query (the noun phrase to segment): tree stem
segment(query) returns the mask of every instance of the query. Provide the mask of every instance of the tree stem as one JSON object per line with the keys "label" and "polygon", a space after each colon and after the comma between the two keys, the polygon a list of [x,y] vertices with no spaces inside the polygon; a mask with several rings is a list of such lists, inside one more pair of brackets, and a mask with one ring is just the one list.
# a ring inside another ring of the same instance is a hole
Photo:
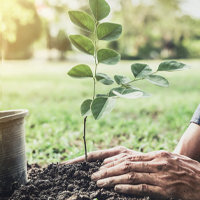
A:
{"label": "tree stem", "polygon": [[[95,21],[95,25],[94,38],[94,53],[95,65],[94,78],[93,76],[94,81],[93,96],[93,100],[95,99],[96,89],[96,76],[98,63],[97,62],[97,21]],[[84,133],[83,137],[85,150],[85,162],[87,162],[87,152],[86,137],[86,125],[87,115],[84,119]]]}
{"label": "tree stem", "polygon": [[94,42],[93,40],[94,44],[94,54],[95,64],[94,79],[94,86],[93,95],[93,99],[94,101],[96,91],[94,90],[96,90],[95,86],[96,84],[96,80],[97,66],[98,65],[97,60],[97,21],[95,21],[95,25],[94,38]]}
{"label": "tree stem", "polygon": [[87,162],[87,151],[86,138],[86,125],[87,115],[84,119],[84,133],[83,137],[85,150],[85,162]]}

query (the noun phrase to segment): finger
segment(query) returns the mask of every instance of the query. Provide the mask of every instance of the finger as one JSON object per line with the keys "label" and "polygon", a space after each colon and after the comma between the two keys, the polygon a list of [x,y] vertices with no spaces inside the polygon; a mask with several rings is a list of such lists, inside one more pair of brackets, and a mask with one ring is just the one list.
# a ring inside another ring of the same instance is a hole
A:
{"label": "finger", "polygon": [[[117,154],[130,151],[130,150],[124,147],[116,147],[109,149],[105,150],[95,151],[88,153],[88,160],[89,162],[93,161],[100,160],[110,157],[117,155]],[[84,155],[79,157],[78,157],[74,159],[67,161],[64,162],[58,165],[71,164],[77,163],[79,162],[83,162],[85,160],[85,156]]]}
{"label": "finger", "polygon": [[[111,162],[102,166],[100,169],[101,170],[103,169],[112,167],[120,164],[121,163],[128,161],[132,162],[149,161],[153,161],[151,160],[155,159],[155,153],[154,152],[150,153],[146,153],[148,154],[140,153],[134,155],[120,154],[118,157],[116,156],[109,159],[112,159],[113,158],[113,162]],[[104,162],[105,164],[105,161]]]}
{"label": "finger", "polygon": [[129,155],[144,154],[139,152],[138,152],[131,150],[126,153],[122,153],[118,155],[107,158],[104,160],[104,164],[106,164],[120,159]]}
{"label": "finger", "polygon": [[97,186],[100,187],[114,187],[115,185],[124,184],[144,184],[155,185],[159,186],[160,182],[157,177],[154,173],[140,173],[132,172],[130,173],[118,176],[111,177],[103,179],[97,181]]}
{"label": "finger", "polygon": [[119,154],[122,155],[114,158],[115,161],[109,163],[104,165],[101,167],[100,166],[100,170],[107,169],[105,168],[110,168],[120,164],[124,162],[129,161],[131,160],[131,156],[127,154]]}
{"label": "finger", "polygon": [[96,180],[103,179],[109,177],[122,175],[133,171],[136,172],[149,173],[153,173],[157,171],[157,168],[155,168],[155,164],[148,162],[132,162],[126,161],[120,164],[110,168],[106,168],[99,171],[93,174],[91,177],[92,180]]}
{"label": "finger", "polygon": [[106,158],[103,163],[106,164],[113,163],[111,162],[117,161],[121,159],[130,155],[131,154],[123,153],[109,158]]}
{"label": "finger", "polygon": [[154,198],[158,197],[160,199],[166,199],[166,193],[162,188],[158,186],[154,186],[146,184],[133,185],[125,184],[119,184],[121,185],[116,185],[114,189],[115,189],[116,192],[120,193],[129,194],[147,196],[154,197]]}
{"label": "finger", "polygon": [[84,162],[85,158],[84,154],[83,156],[77,157],[77,158],[66,161],[59,164],[59,166],[67,164],[74,164],[80,162]]}

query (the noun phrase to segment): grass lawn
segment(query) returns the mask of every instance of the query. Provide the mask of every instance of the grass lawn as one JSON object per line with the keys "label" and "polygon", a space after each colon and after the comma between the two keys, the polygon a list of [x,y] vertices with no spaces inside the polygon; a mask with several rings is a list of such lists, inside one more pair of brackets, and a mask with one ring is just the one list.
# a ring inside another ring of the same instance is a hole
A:
{"label": "grass lawn", "polygon": [[[52,162],[58,162],[75,157],[84,153],[82,137],[83,131],[83,119],[80,115],[80,105],[85,99],[92,98],[92,87],[93,80],[87,79],[83,80],[73,79],[67,76],[69,69],[78,63],[72,61],[68,62],[48,62],[32,60],[28,61],[14,61],[4,62],[2,69],[3,73],[3,97],[2,110],[25,108],[29,110],[31,114],[27,117],[26,124],[27,160],[31,163],[36,162],[42,164],[46,164]],[[146,152],[163,149],[172,151],[187,127],[194,111],[198,105],[200,100],[200,60],[186,60],[182,61],[194,67],[192,69],[173,73],[159,73],[168,79],[170,83],[170,88],[163,88],[153,85],[147,81],[137,82],[136,86],[154,95],[147,99],[130,100],[122,99],[118,99],[115,109],[106,117],[98,121],[94,121],[93,117],[88,117],[87,130],[87,143],[89,151],[114,147],[118,145],[122,145],[135,150]],[[134,61],[121,61],[119,65],[113,66],[100,65],[98,71],[106,73],[112,77],[115,75],[126,75],[132,79],[133,76],[129,68]],[[111,88],[116,86],[105,86],[98,83],[97,88],[97,93],[107,93]],[[161,61],[138,61],[143,63],[147,63],[155,69]],[[88,64],[92,67],[92,62]]]}

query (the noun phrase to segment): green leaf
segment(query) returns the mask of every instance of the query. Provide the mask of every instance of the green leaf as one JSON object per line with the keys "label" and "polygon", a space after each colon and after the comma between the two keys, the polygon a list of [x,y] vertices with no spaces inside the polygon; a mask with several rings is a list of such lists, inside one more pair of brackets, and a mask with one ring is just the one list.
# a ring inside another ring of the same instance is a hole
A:
{"label": "green leaf", "polygon": [[143,93],[143,96],[140,98],[148,98],[152,96],[153,95],[144,91],[139,90]]}
{"label": "green leaf", "polygon": [[120,84],[123,85],[121,86],[127,89],[136,89],[140,90],[140,89],[136,87],[129,84],[122,84],[124,83]]}
{"label": "green leaf", "polygon": [[68,73],[68,75],[74,78],[93,78],[93,74],[91,68],[88,66],[83,64],[79,64],[81,65],[78,65],[72,68]]}
{"label": "green leaf", "polygon": [[141,90],[138,88],[134,86],[127,84],[129,85],[126,85],[122,84],[122,87],[126,89],[133,89],[134,91],[138,91],[143,93],[143,96],[140,98],[147,98],[152,96],[152,94],[146,92]]}
{"label": "green leaf", "polygon": [[119,92],[117,93],[123,94],[123,93],[125,90],[126,89],[122,87],[119,87],[111,89],[108,95],[110,96],[108,97],[116,97],[116,95],[112,92],[114,91]]}
{"label": "green leaf", "polygon": [[191,68],[191,67],[187,65],[180,62],[174,61],[164,61],[166,62],[162,62],[159,66],[157,71],[167,71],[171,72],[181,70],[187,69]]}
{"label": "green leaf", "polygon": [[69,16],[72,22],[79,27],[86,31],[93,32],[94,32],[95,26],[95,25],[94,21],[92,17],[86,13],[81,11],[69,11]]}
{"label": "green leaf", "polygon": [[109,97],[115,97],[117,96],[113,91],[117,92],[122,95],[128,94],[136,92],[142,92],[142,96],[138,98],[147,98],[151,96],[152,96],[152,95],[148,93],[141,90],[140,89],[133,86],[133,87],[132,89],[129,85],[129,88],[121,87],[111,89],[109,93]]}
{"label": "green leaf", "polygon": [[144,79],[146,79],[146,80],[156,85],[163,87],[169,87],[169,82],[163,77],[159,75],[150,75]]}
{"label": "green leaf", "polygon": [[143,96],[143,93],[140,91],[135,91],[132,89],[125,89],[122,93],[122,94],[116,91],[113,91],[113,92],[116,96],[128,99],[135,99],[139,98]]}
{"label": "green leaf", "polygon": [[121,58],[120,54],[112,50],[108,49],[100,49],[97,53],[97,58],[99,63],[101,63],[109,65],[113,65],[117,64],[120,60]]}
{"label": "green leaf", "polygon": [[144,94],[140,97],[143,98],[147,98],[152,96],[152,94],[146,92],[139,89],[134,89],[135,91],[142,92]]}
{"label": "green leaf", "polygon": [[98,120],[104,117],[112,111],[115,106],[116,102],[116,99],[112,98],[95,98],[92,103],[91,108],[92,113],[96,121],[97,120]]}
{"label": "green leaf", "polygon": [[98,94],[97,93],[96,98],[102,98],[103,97],[104,98],[108,98],[109,97],[108,94]]}
{"label": "green leaf", "polygon": [[91,115],[92,115],[90,107],[92,102],[92,100],[90,99],[88,99],[84,101],[81,106],[81,115],[84,117]]}
{"label": "green leaf", "polygon": [[132,72],[135,78],[143,78],[151,74],[152,72],[152,70],[148,65],[139,63],[134,63],[136,64],[132,64],[131,67]]}
{"label": "green leaf", "polygon": [[117,24],[105,22],[105,23],[100,24],[97,29],[97,35],[99,40],[113,41],[114,40],[118,39],[122,33],[122,26],[119,24]]}
{"label": "green leaf", "polygon": [[100,82],[105,85],[112,85],[114,82],[114,80],[110,77],[107,75],[103,73],[97,73],[96,76],[97,81]]}
{"label": "green leaf", "polygon": [[109,15],[110,11],[110,7],[108,3],[104,0],[89,0],[90,8],[93,15],[96,20],[99,21],[105,18]]}
{"label": "green leaf", "polygon": [[80,35],[70,35],[69,38],[71,42],[76,48],[85,53],[90,55],[94,55],[94,45],[92,41],[88,38],[84,36]]}
{"label": "green leaf", "polygon": [[118,85],[125,84],[131,81],[128,77],[125,76],[115,75],[114,78],[116,82]]}

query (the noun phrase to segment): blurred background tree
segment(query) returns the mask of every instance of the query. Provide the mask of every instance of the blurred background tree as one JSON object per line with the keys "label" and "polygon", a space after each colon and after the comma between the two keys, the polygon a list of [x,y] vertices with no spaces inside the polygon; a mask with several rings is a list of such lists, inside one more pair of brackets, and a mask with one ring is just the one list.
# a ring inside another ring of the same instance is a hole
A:
{"label": "blurred background tree", "polygon": [[11,0],[7,1],[1,0],[1,8],[2,24],[0,32],[2,40],[1,41],[0,47],[4,49],[4,55],[5,59],[23,59],[30,58],[32,54],[32,49],[31,47],[34,41],[38,39],[42,31],[41,20],[37,13],[34,2],[33,0]]}
{"label": "blurred background tree", "polygon": [[[66,1],[58,0],[55,1],[51,0],[45,0],[44,2],[46,7],[49,11],[51,13],[51,17],[50,18],[47,14],[46,17],[44,14],[46,29],[46,36],[45,34],[46,39],[47,47],[50,51],[54,49],[58,50],[60,54],[59,58],[62,60],[65,59],[66,52],[70,50],[71,50],[71,44],[68,37],[67,33],[68,29],[68,24],[67,22],[68,14],[67,14],[69,10]],[[49,59],[51,59],[51,57],[49,54]]]}
{"label": "blurred background tree", "polygon": [[121,10],[115,12],[115,15],[122,19],[121,23],[124,24],[123,29],[123,37],[119,40],[121,53],[126,59],[130,56],[140,59],[172,58],[179,58],[198,57],[200,56],[199,49],[200,46],[194,50],[192,50],[191,45],[195,45],[193,44],[196,43],[200,44],[199,38],[200,34],[199,24],[200,26],[200,20],[194,19],[187,15],[183,15],[180,6],[181,0],[154,0],[150,5],[142,4],[137,5],[133,5],[131,0],[121,0]]}
{"label": "blurred background tree", "polygon": [[[184,0],[153,0],[149,1],[143,0],[107,0],[112,8],[112,13],[109,20],[117,21],[123,25],[123,35],[118,41],[109,43],[108,47],[112,48],[118,51],[122,54],[122,58],[127,59],[161,59],[200,58],[200,19],[191,17],[190,15],[185,15],[181,7]],[[59,58],[64,59],[67,51],[71,51],[71,46],[67,35],[75,32],[67,14],[70,9],[76,10],[81,9],[90,14],[92,14],[88,8],[88,0],[11,0],[7,1],[1,0],[1,13],[3,17],[3,23],[0,29],[0,34],[3,34],[3,41],[0,42],[0,47],[2,50],[2,44],[5,51],[5,58],[10,59],[28,58],[31,57],[33,50],[32,46],[35,41],[36,43],[34,50],[44,49],[48,48],[50,53],[53,48],[60,52]]]}
{"label": "blurred background tree", "polygon": [[[59,31],[55,37],[52,36],[48,28],[47,30],[47,42],[48,48],[49,50],[53,49],[57,49],[59,51],[60,55],[60,60],[64,60],[65,59],[65,55],[68,50],[71,50],[71,44],[69,39],[65,31],[66,30],[60,29]],[[51,59],[51,57],[48,58]]]}

